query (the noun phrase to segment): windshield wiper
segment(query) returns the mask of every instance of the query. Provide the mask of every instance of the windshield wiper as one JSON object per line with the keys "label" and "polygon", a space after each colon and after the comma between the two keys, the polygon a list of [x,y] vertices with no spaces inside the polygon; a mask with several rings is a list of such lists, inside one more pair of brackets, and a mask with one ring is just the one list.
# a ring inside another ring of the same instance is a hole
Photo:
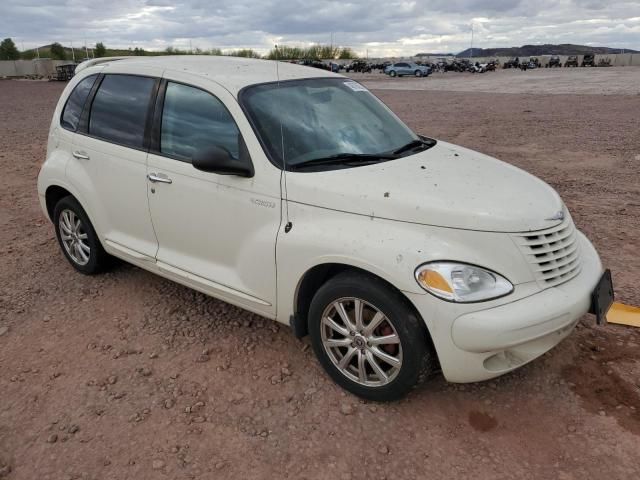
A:
{"label": "windshield wiper", "polygon": [[396,159],[397,155],[381,154],[342,153],[339,154],[307,160],[299,163],[289,165],[290,168],[295,170],[303,168],[325,165],[332,165],[341,164],[352,165],[367,164]]}
{"label": "windshield wiper", "polygon": [[422,147],[422,149],[426,149],[431,147],[435,145],[435,141],[426,137],[420,137],[419,139],[414,140],[403,146],[393,151],[393,154],[396,155]]}

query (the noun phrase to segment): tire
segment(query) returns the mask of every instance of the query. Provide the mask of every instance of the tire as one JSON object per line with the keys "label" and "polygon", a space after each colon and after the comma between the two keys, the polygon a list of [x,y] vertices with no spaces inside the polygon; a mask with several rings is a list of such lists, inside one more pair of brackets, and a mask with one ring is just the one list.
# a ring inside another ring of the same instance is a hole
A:
{"label": "tire", "polygon": [[[110,256],[105,252],[95,231],[85,211],[73,196],[67,196],[58,201],[54,210],[53,220],[58,242],[63,253],[71,265],[81,273],[89,275],[98,273],[106,269],[110,262]],[[63,239],[63,235],[71,237],[71,241]]]}
{"label": "tire", "polygon": [[389,76],[392,77],[396,77],[397,73],[396,72],[392,70],[392,71],[389,72]]}
{"label": "tire", "polygon": [[[308,328],[313,348],[320,363],[332,379],[344,389],[364,399],[383,402],[400,399],[436,369],[437,361],[426,328],[401,294],[376,277],[358,272],[344,272],[334,277],[319,288],[311,302],[308,318]],[[360,329],[355,322],[355,312],[358,300],[362,308]],[[400,343],[385,342],[371,345],[371,341],[380,341],[380,336]],[[341,304],[343,313],[349,317],[351,332],[339,311]],[[381,358],[394,359],[394,363],[389,363]],[[329,317],[333,323],[323,320]],[[326,347],[331,341],[335,345]],[[342,360],[344,368],[339,367]]]}
{"label": "tire", "polygon": [[416,77],[422,77],[423,75],[421,71],[419,70],[417,70],[414,72]]}

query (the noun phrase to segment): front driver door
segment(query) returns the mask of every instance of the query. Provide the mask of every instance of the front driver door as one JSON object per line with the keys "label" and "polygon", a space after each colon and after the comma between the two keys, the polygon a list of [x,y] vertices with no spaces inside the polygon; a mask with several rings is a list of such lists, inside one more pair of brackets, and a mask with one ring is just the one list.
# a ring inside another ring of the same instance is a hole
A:
{"label": "front driver door", "polygon": [[[276,284],[275,243],[281,219],[280,171],[269,163],[234,97],[214,82],[172,72],[171,77],[163,79],[156,108],[152,146],[148,159],[148,175],[156,181],[148,180],[148,195],[152,221],[158,239],[157,266],[166,273],[195,288],[271,318],[275,317]],[[237,161],[254,162],[255,176],[250,178],[199,171],[192,166],[191,159],[195,153],[213,146],[226,148]]]}

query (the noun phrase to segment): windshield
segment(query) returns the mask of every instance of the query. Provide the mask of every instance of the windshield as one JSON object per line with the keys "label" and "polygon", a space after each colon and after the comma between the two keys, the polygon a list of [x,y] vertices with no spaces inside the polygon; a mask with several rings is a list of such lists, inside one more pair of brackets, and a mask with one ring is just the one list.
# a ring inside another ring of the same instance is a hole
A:
{"label": "windshield", "polygon": [[[386,160],[390,159],[388,155],[412,142],[420,141],[418,137],[381,102],[360,84],[345,78],[318,78],[263,84],[249,87],[242,92],[240,100],[272,162],[281,168],[285,162],[287,170],[294,169],[299,164],[352,154],[365,156],[386,155]],[[412,153],[406,150],[405,155]]]}

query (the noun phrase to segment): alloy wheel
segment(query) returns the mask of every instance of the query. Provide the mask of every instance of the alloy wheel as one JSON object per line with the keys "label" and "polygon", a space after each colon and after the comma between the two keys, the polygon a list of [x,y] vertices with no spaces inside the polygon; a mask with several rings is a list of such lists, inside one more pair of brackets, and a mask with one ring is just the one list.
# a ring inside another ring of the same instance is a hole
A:
{"label": "alloy wheel", "polygon": [[69,209],[65,209],[60,213],[58,225],[60,236],[64,248],[69,257],[77,264],[81,266],[86,265],[89,261],[91,253],[91,249],[88,242],[88,234],[79,216],[73,211]]}
{"label": "alloy wheel", "polygon": [[399,335],[390,319],[375,306],[361,299],[353,297],[344,297],[336,300],[327,306],[323,313],[321,323],[321,337],[323,347],[334,366],[347,378],[361,385],[369,387],[377,387],[385,385],[394,380],[402,368],[402,347]]}

